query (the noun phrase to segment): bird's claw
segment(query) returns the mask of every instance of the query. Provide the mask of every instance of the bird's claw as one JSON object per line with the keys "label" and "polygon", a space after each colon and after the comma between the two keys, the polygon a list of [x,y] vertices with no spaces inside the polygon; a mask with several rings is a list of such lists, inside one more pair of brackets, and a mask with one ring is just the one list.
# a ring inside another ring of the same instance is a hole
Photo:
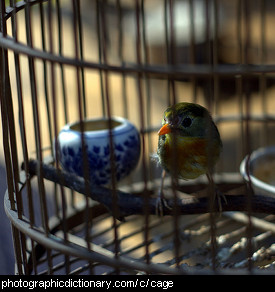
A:
{"label": "bird's claw", "polygon": [[218,203],[219,212],[222,213],[222,204],[221,200],[223,199],[225,204],[227,204],[227,201],[225,195],[217,188],[215,188],[215,199],[217,199]]}
{"label": "bird's claw", "polygon": [[164,215],[164,209],[168,209],[170,210],[173,208],[169,206],[167,200],[162,196],[158,196],[158,198],[156,200],[156,215],[160,216],[158,217],[163,217]]}

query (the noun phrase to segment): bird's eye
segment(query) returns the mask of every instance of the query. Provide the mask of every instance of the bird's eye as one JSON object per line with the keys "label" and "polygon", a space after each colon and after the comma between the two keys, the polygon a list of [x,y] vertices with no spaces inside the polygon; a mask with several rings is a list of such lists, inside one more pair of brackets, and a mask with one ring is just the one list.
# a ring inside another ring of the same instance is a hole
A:
{"label": "bird's eye", "polygon": [[192,119],[188,117],[187,117],[185,118],[184,118],[182,122],[182,126],[186,128],[191,126],[192,122]]}

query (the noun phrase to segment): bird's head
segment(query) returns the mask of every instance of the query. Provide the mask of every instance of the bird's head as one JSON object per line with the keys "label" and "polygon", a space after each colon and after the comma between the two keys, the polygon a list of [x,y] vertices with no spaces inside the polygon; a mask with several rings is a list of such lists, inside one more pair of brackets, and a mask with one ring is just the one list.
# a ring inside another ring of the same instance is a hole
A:
{"label": "bird's head", "polygon": [[199,137],[204,138],[208,135],[214,136],[219,135],[215,125],[212,120],[211,116],[207,110],[203,107],[197,104],[191,103],[182,102],[168,108],[164,113],[163,121],[162,122],[162,126],[158,133],[159,137],[160,136],[171,133],[175,135],[178,135],[186,137]]}

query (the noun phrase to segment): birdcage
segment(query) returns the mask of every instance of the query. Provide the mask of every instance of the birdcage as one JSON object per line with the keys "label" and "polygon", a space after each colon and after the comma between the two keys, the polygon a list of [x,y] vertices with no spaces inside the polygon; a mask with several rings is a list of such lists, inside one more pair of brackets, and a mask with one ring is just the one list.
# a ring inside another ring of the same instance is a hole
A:
{"label": "birdcage", "polygon": [[[1,70],[0,86],[3,147],[2,161],[6,162],[7,190],[4,196],[5,211],[11,223],[16,265],[15,273],[22,274],[177,274],[232,273],[274,273],[275,254],[274,239],[275,201],[272,183],[272,169],[275,117],[274,91],[275,73],[274,41],[272,27],[274,20],[275,7],[272,1],[220,0],[123,0],[67,1],[11,0],[1,2],[0,66]],[[210,111],[221,135],[223,150],[213,175],[215,185],[223,195],[219,205],[210,203],[213,190],[204,176],[191,180],[177,180],[171,175],[161,180],[162,167],[153,158],[158,146],[158,133],[165,109],[170,105],[184,101],[201,104]],[[168,206],[163,206],[161,217],[157,210],[157,194],[162,183]],[[257,161],[262,161],[262,173],[257,176],[254,170]],[[115,133],[119,129],[128,136],[118,141]],[[87,132],[101,132],[99,136],[87,136]]]}

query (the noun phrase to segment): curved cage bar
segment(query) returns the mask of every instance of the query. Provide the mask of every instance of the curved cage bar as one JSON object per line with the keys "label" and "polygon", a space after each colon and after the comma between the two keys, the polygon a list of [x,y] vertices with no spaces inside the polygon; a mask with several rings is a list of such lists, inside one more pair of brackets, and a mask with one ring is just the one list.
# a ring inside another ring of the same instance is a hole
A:
{"label": "curved cage bar", "polygon": [[[7,190],[3,197],[5,210],[11,223],[17,274],[183,274],[248,273],[274,273],[275,196],[262,194],[254,189],[250,177],[251,165],[249,157],[253,150],[274,144],[275,106],[273,98],[275,69],[274,45],[271,38],[274,4],[266,1],[181,1],[137,0],[97,1],[75,0],[67,1],[12,0],[1,1],[0,62],[1,73],[0,85],[3,151],[2,160],[6,166]],[[214,189],[204,176],[186,181],[167,176],[163,183],[167,204],[163,206],[163,218],[157,215],[157,196],[161,183],[161,168],[154,157],[158,146],[158,132],[166,106],[184,101],[202,104],[210,111],[221,135],[223,151],[213,174],[215,184],[223,195],[220,204],[212,204]],[[246,182],[239,173],[239,167],[246,156]],[[129,121],[134,132],[127,132],[123,126],[124,121]],[[60,140],[62,130],[67,136]],[[122,136],[117,135],[122,127]],[[95,137],[95,131],[102,133]],[[92,124],[91,120],[100,122]]]}

